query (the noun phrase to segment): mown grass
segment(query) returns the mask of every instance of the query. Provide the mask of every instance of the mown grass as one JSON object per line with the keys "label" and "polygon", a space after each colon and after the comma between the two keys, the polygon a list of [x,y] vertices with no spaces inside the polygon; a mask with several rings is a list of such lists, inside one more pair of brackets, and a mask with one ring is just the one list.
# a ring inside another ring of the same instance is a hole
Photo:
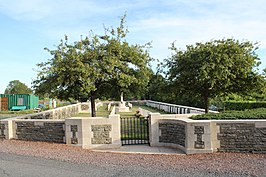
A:
{"label": "mown grass", "polygon": [[0,111],[0,119],[4,119],[8,118],[15,117],[28,114],[31,114],[35,112],[34,110],[23,110],[19,111]]}
{"label": "mown grass", "polygon": [[[166,113],[163,111],[159,111],[161,110],[156,109],[143,105],[135,105],[137,106],[133,106],[131,110],[130,108],[130,112],[123,112],[119,113],[121,117],[130,117],[135,116],[135,113],[136,115],[138,108],[139,110],[139,107],[143,109],[147,110],[154,113],[156,112],[156,113],[158,112],[162,114]],[[96,116],[99,117],[108,117],[108,116],[110,113],[111,112],[107,110],[107,106],[105,103],[103,106],[99,108],[96,112]],[[91,113],[80,113],[74,116],[75,117],[91,117]]]}

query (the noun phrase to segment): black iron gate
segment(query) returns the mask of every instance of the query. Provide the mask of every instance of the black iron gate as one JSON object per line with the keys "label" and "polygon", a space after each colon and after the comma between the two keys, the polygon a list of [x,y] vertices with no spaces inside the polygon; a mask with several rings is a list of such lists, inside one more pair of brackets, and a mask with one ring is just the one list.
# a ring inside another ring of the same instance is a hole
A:
{"label": "black iron gate", "polygon": [[122,145],[130,145],[145,144],[149,144],[149,118],[139,117],[121,117],[121,137]]}

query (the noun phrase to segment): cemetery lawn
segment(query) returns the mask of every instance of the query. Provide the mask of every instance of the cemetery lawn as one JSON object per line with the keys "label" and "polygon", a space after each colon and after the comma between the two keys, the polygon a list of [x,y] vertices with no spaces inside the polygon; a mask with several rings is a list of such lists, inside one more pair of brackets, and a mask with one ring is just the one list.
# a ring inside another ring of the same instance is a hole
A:
{"label": "cemetery lawn", "polygon": [[[161,113],[161,114],[165,113],[165,112],[155,109],[152,108],[144,105],[141,105],[137,106],[133,106],[131,110],[130,108],[130,112],[123,112],[119,113],[121,117],[131,117],[135,116],[136,113],[139,108],[141,108],[149,111],[155,113]],[[96,117],[108,117],[108,116],[110,113],[111,112],[107,110],[107,105],[104,104],[103,106],[99,108],[96,112]],[[91,117],[91,113],[80,113],[74,116],[75,117]]]}
{"label": "cemetery lawn", "polygon": [[0,120],[3,119],[14,117],[21,116],[27,114],[35,113],[34,112],[34,110],[24,110],[20,111],[0,111]]}

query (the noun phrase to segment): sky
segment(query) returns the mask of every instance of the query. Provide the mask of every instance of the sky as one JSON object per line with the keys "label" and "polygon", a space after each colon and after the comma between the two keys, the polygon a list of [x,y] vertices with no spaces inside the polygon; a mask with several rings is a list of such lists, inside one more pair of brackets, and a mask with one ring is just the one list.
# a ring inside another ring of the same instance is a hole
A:
{"label": "sky", "polygon": [[151,57],[162,61],[166,58],[170,57],[172,52],[169,48],[174,41],[177,48],[184,50],[186,46],[198,42],[205,42],[216,39],[232,38],[243,41],[259,42],[259,47],[258,54],[262,63],[260,69],[266,68],[266,0],[260,0],[167,0],[84,0],[0,0],[0,91],[2,94],[11,80],[18,80],[30,87],[33,80],[37,78],[36,64],[46,61],[52,57],[44,48],[54,49],[66,34],[71,42],[79,40],[81,35],[86,36],[91,30],[96,34],[104,34],[104,27],[115,27],[119,25],[121,17],[126,13],[127,15],[127,21],[126,25],[129,29],[129,33],[126,39],[130,44],[143,44],[151,42],[152,46],[150,53]]}

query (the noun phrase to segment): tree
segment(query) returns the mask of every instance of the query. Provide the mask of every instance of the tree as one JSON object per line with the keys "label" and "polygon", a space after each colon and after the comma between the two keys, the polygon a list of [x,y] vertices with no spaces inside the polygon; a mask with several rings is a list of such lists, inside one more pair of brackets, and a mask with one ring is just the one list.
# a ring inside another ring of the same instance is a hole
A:
{"label": "tree", "polygon": [[64,40],[62,40],[55,50],[46,49],[52,56],[52,58],[46,62],[41,63],[37,65],[40,68],[37,79],[33,82],[36,93],[42,94],[47,92],[51,96],[66,100],[71,99],[90,98],[92,110],[92,117],[96,116],[95,111],[95,100],[101,93],[110,91],[110,88],[117,88],[116,92],[125,92],[136,86],[143,88],[148,84],[149,74],[149,69],[148,65],[150,58],[147,50],[150,46],[150,44],[140,45],[130,45],[125,39],[128,32],[124,25],[126,15],[121,18],[120,26],[115,29],[113,28],[109,29],[105,27],[105,35],[95,35],[92,33],[83,39],[72,44],[68,44],[68,39],[66,35]]}
{"label": "tree", "polygon": [[33,93],[31,89],[29,88],[23,83],[18,80],[12,80],[14,81],[10,81],[4,93],[7,94],[31,94]]}
{"label": "tree", "polygon": [[205,112],[208,112],[209,102],[210,98],[220,95],[226,95],[232,93],[245,93],[253,89],[262,87],[262,77],[256,70],[260,63],[255,51],[257,49],[256,45],[248,41],[241,42],[234,39],[225,39],[221,40],[215,40],[204,43],[197,43],[194,45],[188,45],[185,51],[179,50],[174,45],[170,48],[176,52],[172,57],[167,60],[167,65],[169,68],[168,77],[181,92],[191,97],[198,97],[202,99],[204,104]]}

